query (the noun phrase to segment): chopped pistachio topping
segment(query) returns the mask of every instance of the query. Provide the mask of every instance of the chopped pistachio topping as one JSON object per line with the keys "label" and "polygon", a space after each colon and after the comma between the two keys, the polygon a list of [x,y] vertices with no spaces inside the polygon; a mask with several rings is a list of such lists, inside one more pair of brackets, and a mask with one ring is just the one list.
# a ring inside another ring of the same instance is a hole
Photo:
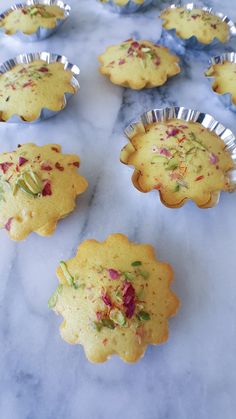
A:
{"label": "chopped pistachio topping", "polygon": [[131,281],[135,279],[134,273],[133,275],[132,273],[125,271],[127,272],[123,272],[123,276],[124,275],[126,279]]}
{"label": "chopped pistachio topping", "polygon": [[18,188],[29,195],[33,197],[35,197],[42,193],[42,182],[38,175],[35,172],[31,171],[25,171],[17,179],[15,185],[14,185],[12,190],[13,194],[15,194]]}
{"label": "chopped pistachio topping", "polygon": [[133,267],[138,266],[142,265],[142,262],[141,261],[135,261],[131,263],[131,266],[135,266]]}
{"label": "chopped pistachio topping", "polygon": [[146,312],[143,310],[141,310],[137,315],[138,319],[141,321],[145,321],[150,320],[150,314]]}
{"label": "chopped pistachio topping", "polygon": [[138,272],[143,278],[147,279],[149,276],[149,272],[148,272],[144,270],[140,270],[139,268]]}
{"label": "chopped pistachio topping", "polygon": [[58,295],[60,295],[62,291],[63,287],[63,286],[64,285],[60,284],[50,298],[48,302],[48,306],[50,309],[55,307],[55,306],[57,303],[58,299]]}
{"label": "chopped pistachio topping", "polygon": [[120,326],[124,326],[126,323],[126,319],[124,315],[120,310],[115,308],[110,311],[110,319],[116,324]]}
{"label": "chopped pistachio topping", "polygon": [[103,327],[102,323],[95,321],[92,323],[94,329],[99,332],[101,331]]}
{"label": "chopped pistachio topping", "polygon": [[114,329],[115,328],[115,324],[113,320],[109,319],[102,319],[101,322],[104,328],[105,327],[106,327],[110,329]]}
{"label": "chopped pistachio topping", "polygon": [[78,286],[74,278],[70,273],[68,269],[67,264],[63,261],[61,261],[60,264],[60,266],[67,282],[68,282],[69,286],[71,286],[76,289],[78,288]]}

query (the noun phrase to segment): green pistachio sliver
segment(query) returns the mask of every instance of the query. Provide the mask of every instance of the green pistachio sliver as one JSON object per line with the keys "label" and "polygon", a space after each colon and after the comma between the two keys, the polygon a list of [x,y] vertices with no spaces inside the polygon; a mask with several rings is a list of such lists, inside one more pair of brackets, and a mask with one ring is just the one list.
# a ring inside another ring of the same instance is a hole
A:
{"label": "green pistachio sliver", "polygon": [[19,188],[18,183],[17,182],[13,184],[12,187],[12,193],[14,197]]}
{"label": "green pistachio sliver", "polygon": [[138,319],[141,321],[146,321],[150,320],[150,314],[147,312],[143,310],[141,310],[137,315]]}
{"label": "green pistachio sliver", "polygon": [[164,161],[168,162],[168,158],[166,156],[162,155],[153,155],[151,161],[152,162],[156,162],[156,163],[160,162],[164,162]]}
{"label": "green pistachio sliver", "polygon": [[63,261],[61,261],[60,264],[61,269],[69,286],[75,287],[75,282],[73,277],[68,270],[67,264]]}
{"label": "green pistachio sliver", "polygon": [[103,327],[106,327],[113,330],[115,328],[115,324],[113,320],[109,319],[102,319],[101,324],[102,322]]}
{"label": "green pistachio sliver", "polygon": [[118,309],[112,309],[110,313],[110,318],[114,323],[119,325],[120,326],[124,326],[126,323],[126,319],[123,313]]}
{"label": "green pistachio sliver", "polygon": [[178,192],[180,190],[180,186],[177,182],[176,185],[175,185],[173,190],[174,192]]}
{"label": "green pistachio sliver", "polygon": [[131,263],[131,266],[137,267],[135,266],[141,266],[142,264],[142,262],[140,261],[135,261]]}
{"label": "green pistachio sliver", "polygon": [[189,136],[190,136],[191,141],[192,141],[196,144],[196,148],[197,147],[204,151],[206,150],[208,151],[207,147],[206,147],[201,143],[202,142],[198,140],[196,136],[193,132],[190,132]]}
{"label": "green pistachio sliver", "polygon": [[194,150],[195,150],[196,147],[194,146],[195,147],[191,147],[186,151],[186,155],[188,155]]}
{"label": "green pistachio sliver", "polygon": [[122,303],[122,298],[121,293],[119,290],[115,292],[115,295],[116,301],[120,303],[121,301]]}
{"label": "green pistachio sliver", "polygon": [[179,179],[181,180],[177,180],[177,184],[181,187],[184,187],[188,189],[188,185],[186,181]]}
{"label": "green pistachio sliver", "polygon": [[50,309],[55,307],[57,303],[58,299],[58,294],[59,296],[62,292],[63,286],[64,285],[60,284],[50,298],[48,302],[48,306]]}
{"label": "green pistachio sliver", "polygon": [[27,186],[23,180],[23,179],[20,178],[18,179],[16,184],[19,189],[24,192],[33,197],[37,196],[27,187]]}
{"label": "green pistachio sliver", "polygon": [[175,170],[179,165],[179,163],[177,159],[173,158],[169,160],[165,168],[167,170]]}
{"label": "green pistachio sliver", "polygon": [[143,278],[147,279],[149,276],[150,275],[149,272],[148,272],[144,270],[139,270],[138,272]]}
{"label": "green pistachio sliver", "polygon": [[42,192],[42,184],[41,180],[35,172],[31,171],[32,172],[24,172],[22,176],[23,181],[24,181],[28,188],[32,193],[36,195]]}
{"label": "green pistachio sliver", "polygon": [[103,327],[102,323],[95,321],[92,323],[93,328],[98,332],[100,332],[101,331]]}
{"label": "green pistachio sliver", "polygon": [[43,11],[41,14],[42,17],[45,18],[51,18],[56,17],[54,15],[46,11]]}
{"label": "green pistachio sliver", "polygon": [[34,8],[30,10],[29,14],[32,16],[36,15],[39,11],[38,8]]}
{"label": "green pistachio sliver", "polygon": [[135,276],[129,272],[123,272],[123,276],[124,275],[126,279],[131,281],[135,279]]}
{"label": "green pistachio sliver", "polygon": [[152,51],[151,50],[151,49],[147,47],[143,47],[142,49],[141,47],[141,51],[145,53]]}

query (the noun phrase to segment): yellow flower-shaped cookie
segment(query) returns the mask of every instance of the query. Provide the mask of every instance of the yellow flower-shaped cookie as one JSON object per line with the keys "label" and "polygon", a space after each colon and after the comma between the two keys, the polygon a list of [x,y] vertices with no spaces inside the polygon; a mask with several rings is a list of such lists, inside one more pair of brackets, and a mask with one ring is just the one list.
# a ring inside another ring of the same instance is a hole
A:
{"label": "yellow flower-shaped cookie", "polygon": [[68,215],[75,208],[75,200],[77,196],[85,191],[88,185],[86,179],[79,175],[77,170],[80,162],[78,155],[60,154],[61,148],[58,144],[49,144],[41,147],[29,143],[18,147],[16,151],[7,153],[0,154],[0,227],[5,228],[13,240],[22,240],[32,232],[35,232],[43,236],[47,236],[52,234],[56,227],[58,220]]}
{"label": "yellow flower-shaped cookie", "polygon": [[227,58],[222,62],[212,64],[205,74],[206,76],[214,79],[212,86],[213,91],[219,94],[219,95],[223,95],[227,94],[231,95],[232,104],[236,106],[236,54],[231,52],[232,58],[231,60],[227,60]]}
{"label": "yellow flower-shaped cookie", "polygon": [[65,14],[64,9],[56,5],[36,4],[31,5],[25,5],[24,7],[16,8],[8,13],[6,15],[0,22],[0,27],[3,27],[5,34],[12,35],[19,31],[25,34],[30,34],[34,33],[41,27],[49,29],[54,28],[57,24],[57,20],[65,20]]}
{"label": "yellow flower-shaped cookie", "polygon": [[164,10],[163,10],[160,16],[163,20],[163,27],[168,30],[176,29],[176,35],[182,39],[188,39],[194,36],[198,39],[197,40],[204,44],[210,44],[216,37],[220,42],[224,43],[228,41],[230,34],[229,27],[226,21],[225,21],[218,16],[206,10],[196,8],[190,9],[183,7],[170,7]]}
{"label": "yellow flower-shaped cookie", "polygon": [[72,344],[78,343],[83,345],[87,358],[92,362],[105,362],[113,353],[118,355],[126,362],[136,362],[144,353],[148,344],[160,344],[168,339],[168,318],[176,313],[180,303],[170,287],[173,275],[171,267],[167,264],[160,262],[155,258],[154,249],[149,245],[132,243],[123,234],[113,234],[104,242],[98,242],[94,240],[87,240],[80,245],[76,256],[65,262],[61,262],[57,272],[60,283],[55,292],[49,300],[49,307],[65,318],[61,326],[61,335],[63,339]]}
{"label": "yellow flower-shaped cookie", "polygon": [[225,142],[215,134],[197,122],[187,121],[177,119],[172,119],[165,121],[160,121],[145,126],[141,123],[136,125],[134,132],[129,137],[130,143],[124,147],[121,153],[121,162],[134,167],[135,169],[132,179],[134,185],[140,192],[148,192],[152,190],[159,190],[161,200],[167,207],[180,207],[188,200],[193,200],[199,207],[206,208],[211,207],[217,204],[221,191],[229,191],[232,187],[229,180],[229,171],[235,167],[234,162],[226,148]]}
{"label": "yellow flower-shaped cookie", "polygon": [[108,76],[112,83],[138,90],[144,88],[150,88],[160,86],[166,82],[168,78],[177,74],[180,72],[179,61],[178,57],[170,53],[168,49],[162,46],[153,44],[149,41],[134,41],[132,38],[118,45],[108,47],[104,54],[99,56],[99,60],[101,64],[100,71],[102,74]]}
{"label": "yellow flower-shaped cookie", "polygon": [[23,121],[31,122],[37,120],[41,114],[42,109],[48,109],[54,112],[62,110],[66,105],[65,94],[75,94],[78,88],[72,84],[73,74],[71,70],[66,70],[63,63],[59,62],[54,62],[48,63],[42,60],[36,60],[26,64],[18,64],[6,72],[0,75],[0,121],[6,121],[17,114]]}

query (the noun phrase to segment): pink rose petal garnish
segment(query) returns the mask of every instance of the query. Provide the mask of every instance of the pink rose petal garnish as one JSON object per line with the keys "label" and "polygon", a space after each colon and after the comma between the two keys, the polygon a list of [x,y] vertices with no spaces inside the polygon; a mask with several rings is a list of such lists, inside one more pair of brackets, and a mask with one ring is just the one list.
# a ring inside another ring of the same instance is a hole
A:
{"label": "pink rose petal garnish", "polygon": [[161,59],[158,55],[154,60],[154,64],[156,65],[160,65],[161,61]]}
{"label": "pink rose petal garnish", "polygon": [[[30,87],[32,87],[34,84],[35,83],[31,80],[27,81],[27,82],[23,84],[23,88]],[[14,88],[13,90],[15,90]]]}
{"label": "pink rose petal garnish", "polygon": [[168,138],[172,136],[175,136],[180,133],[180,130],[177,128],[170,128],[172,129],[168,129],[166,133],[167,133],[167,136]]}
{"label": "pink rose petal garnish", "polygon": [[131,43],[131,46],[134,48],[139,48],[139,44],[140,45],[137,41],[135,41]]}
{"label": "pink rose petal garnish", "polygon": [[212,164],[216,164],[219,160],[217,156],[213,153],[211,153],[209,159],[210,159],[210,163]]}
{"label": "pink rose petal garnish", "polygon": [[181,125],[183,124],[179,125],[179,128],[183,129],[187,129],[189,127],[186,125]]}
{"label": "pink rose petal garnish", "polygon": [[41,67],[37,70],[40,72],[45,73],[49,71],[48,68],[43,66],[44,67]]}
{"label": "pink rose petal garnish", "polygon": [[47,162],[43,162],[40,167],[41,167],[41,170],[50,171],[53,169],[53,168],[51,164]]}
{"label": "pink rose petal garnish", "polygon": [[48,180],[47,180],[44,185],[42,192],[42,196],[48,196],[52,195],[51,184],[52,183]]}
{"label": "pink rose petal garnish", "polygon": [[64,167],[59,164],[61,163],[57,162],[56,161],[55,167],[60,171],[64,171]]}
{"label": "pink rose petal garnish", "polygon": [[80,162],[73,162],[73,164],[72,162],[73,166],[77,167],[78,169],[80,165]]}
{"label": "pink rose petal garnish", "polygon": [[120,276],[119,272],[116,270],[111,268],[107,270],[109,271],[108,272],[111,279],[114,280],[118,279]]}
{"label": "pink rose petal garnish", "polygon": [[160,148],[159,152],[160,154],[165,156],[166,157],[171,157],[171,154],[169,150],[165,148]]}
{"label": "pink rose petal garnish", "polygon": [[101,297],[105,305],[109,307],[112,307],[112,303],[110,298],[107,293],[102,293],[102,296]]}
{"label": "pink rose petal garnish", "polygon": [[96,316],[97,320],[101,320],[102,318],[103,313],[101,311],[97,311],[96,314]]}
{"label": "pink rose petal garnish", "polygon": [[10,217],[4,227],[8,232],[10,231],[12,222],[13,221],[13,217],[11,217],[11,219]]}
{"label": "pink rose petal garnish", "polygon": [[13,164],[14,163],[7,162],[3,162],[5,163],[0,163],[0,168],[3,172],[5,174],[8,170]]}
{"label": "pink rose petal garnish", "polygon": [[28,162],[29,161],[25,158],[21,156],[20,155],[18,163],[20,167],[21,166]]}
{"label": "pink rose petal garnish", "polygon": [[120,65],[122,65],[126,63],[126,60],[124,59],[120,59],[118,63]]}
{"label": "pink rose petal garnish", "polygon": [[133,286],[130,281],[125,281],[123,289],[123,304],[126,310],[126,317],[131,319],[135,311],[135,290]]}

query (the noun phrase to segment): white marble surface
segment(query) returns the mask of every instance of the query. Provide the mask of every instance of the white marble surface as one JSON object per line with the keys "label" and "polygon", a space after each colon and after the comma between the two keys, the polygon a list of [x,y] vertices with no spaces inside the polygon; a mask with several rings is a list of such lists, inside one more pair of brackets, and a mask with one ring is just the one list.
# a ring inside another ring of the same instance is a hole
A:
{"label": "white marble surface", "polygon": [[[236,408],[236,260],[235,255],[236,233],[235,213],[236,195],[223,194],[219,205],[215,209],[201,210],[189,203],[180,209],[173,210],[163,207],[155,193],[141,194],[130,183],[131,170],[119,163],[119,151],[126,141],[121,131],[129,121],[150,108],[168,105],[183,105],[211,113],[224,124],[236,132],[236,115],[226,110],[211,92],[203,74],[208,58],[206,53],[189,53],[185,55],[183,72],[160,89],[134,92],[113,85],[98,73],[97,55],[108,45],[135,36],[158,40],[161,34],[160,23],[157,19],[158,9],[154,8],[145,13],[121,18],[106,11],[93,0],[69,0],[74,14],[58,34],[38,44],[25,44],[1,37],[0,60],[4,60],[21,52],[45,50],[64,54],[81,67],[81,91],[60,116],[37,125],[0,125],[0,151],[15,149],[16,144],[34,140],[40,144],[56,141],[62,143],[64,151],[80,153],[82,162],[81,171],[89,180],[90,188],[79,200],[77,209],[71,216],[60,222],[56,232],[50,239],[32,235],[22,243],[11,242],[3,230],[0,234],[0,419],[119,419],[234,419]],[[169,260],[175,271],[175,289],[182,301],[181,311],[170,323],[170,338],[167,344],[159,347],[150,347],[145,356],[137,365],[128,366],[115,357],[106,364],[94,366],[88,363],[80,346],[71,347],[60,339],[58,327],[62,320],[47,309],[47,300],[57,284],[55,272],[58,261],[73,256],[78,244],[85,238],[103,239],[111,232],[124,232],[133,240],[153,243],[161,260]],[[222,9],[236,20],[236,11],[232,0],[208,2]],[[1,0],[1,9],[12,2]],[[236,47],[235,42],[228,46],[228,50]]]}

